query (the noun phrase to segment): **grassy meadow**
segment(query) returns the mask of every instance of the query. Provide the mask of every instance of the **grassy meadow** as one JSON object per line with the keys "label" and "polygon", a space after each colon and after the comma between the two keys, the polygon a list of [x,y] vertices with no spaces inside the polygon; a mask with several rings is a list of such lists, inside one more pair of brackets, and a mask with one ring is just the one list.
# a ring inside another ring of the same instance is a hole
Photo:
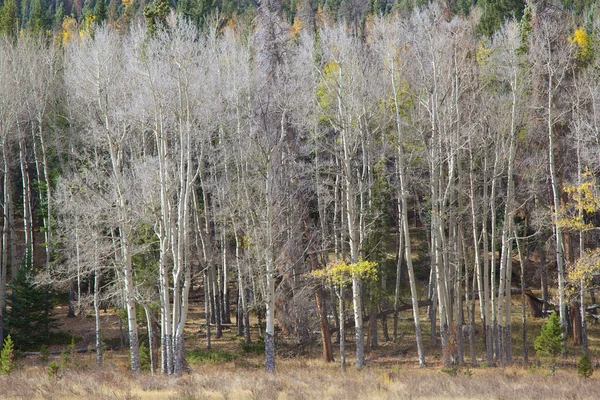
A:
{"label": "grassy meadow", "polygon": [[[569,341],[567,358],[559,360],[558,366],[553,373],[547,360],[537,359],[533,347],[533,339],[539,332],[544,320],[528,317],[527,331],[530,359],[526,364],[522,357],[520,296],[513,296],[513,343],[514,365],[504,368],[486,368],[483,358],[483,340],[478,330],[476,347],[477,365],[471,365],[468,345],[465,341],[465,365],[450,369],[442,369],[439,343],[433,345],[429,339],[429,326],[425,307],[421,309],[428,364],[427,368],[418,368],[414,333],[409,311],[400,314],[399,338],[396,343],[383,341],[380,326],[379,347],[367,351],[367,367],[357,371],[353,366],[352,330],[347,335],[348,369],[345,373],[340,370],[338,349],[334,343],[336,362],[327,364],[320,359],[321,348],[318,341],[311,345],[299,346],[281,335],[278,340],[277,374],[273,376],[264,373],[264,359],[259,343],[248,348],[243,346],[233,327],[225,328],[223,337],[217,340],[213,337],[211,350],[206,350],[206,339],[200,306],[191,308],[187,340],[189,372],[178,378],[152,374],[148,371],[133,377],[128,368],[128,353],[125,349],[105,352],[103,367],[95,366],[95,353],[51,355],[47,358],[32,356],[17,358],[17,368],[11,373],[0,377],[0,398],[5,399],[314,399],[555,399],[599,398],[600,371],[586,380],[577,375],[576,367],[581,351]],[[64,320],[63,330],[79,338],[76,347],[85,347],[91,338],[91,317]],[[600,353],[600,326],[589,325],[589,338],[592,363],[596,366]],[[110,313],[104,315],[108,335],[117,335],[115,316]],[[253,339],[257,340],[258,328],[253,326]],[[388,322],[391,335],[391,317]]]}

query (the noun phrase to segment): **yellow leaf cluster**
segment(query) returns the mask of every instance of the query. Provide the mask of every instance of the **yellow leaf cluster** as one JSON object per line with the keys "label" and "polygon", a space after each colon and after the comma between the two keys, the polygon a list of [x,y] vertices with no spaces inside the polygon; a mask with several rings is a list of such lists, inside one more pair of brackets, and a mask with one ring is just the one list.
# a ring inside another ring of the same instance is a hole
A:
{"label": "yellow leaf cluster", "polygon": [[584,231],[594,228],[594,226],[585,222],[583,216],[579,214],[579,210],[589,214],[600,210],[600,193],[598,193],[596,182],[592,174],[586,171],[583,175],[583,182],[578,185],[567,185],[563,187],[564,192],[568,195],[570,200],[561,208],[557,220],[558,225],[569,230]]}
{"label": "yellow leaf cluster", "polygon": [[363,260],[349,264],[342,260],[339,260],[329,264],[325,269],[313,271],[311,275],[318,278],[328,280],[337,285],[344,286],[350,283],[353,277],[357,276],[368,281],[378,281],[377,263]]}
{"label": "yellow leaf cluster", "polygon": [[596,191],[596,185],[594,181],[589,179],[578,185],[569,185],[564,187],[564,191],[569,195],[573,202],[575,207],[580,208],[584,211],[590,213],[594,212],[600,209],[600,195]]}
{"label": "yellow leaf cluster", "polygon": [[557,221],[557,225],[564,229],[575,231],[585,231],[593,228],[593,225],[584,223],[582,216],[577,215],[569,218],[559,218]]}
{"label": "yellow leaf cluster", "polygon": [[584,29],[581,27],[576,30],[575,31],[573,35],[570,39],[572,43],[576,44],[578,47],[583,48],[589,46],[589,38],[587,34]]}
{"label": "yellow leaf cluster", "polygon": [[78,33],[78,24],[76,19],[72,16],[65,16],[62,22],[61,29],[57,36],[57,40],[64,45],[66,45],[76,37]]}
{"label": "yellow leaf cluster", "polygon": [[300,17],[296,14],[295,19],[294,17],[294,22],[290,29],[290,32],[293,37],[298,37],[298,36],[303,28],[304,27],[304,23]]}
{"label": "yellow leaf cluster", "polygon": [[323,69],[325,77],[331,79],[331,78],[335,79],[337,78],[337,74],[340,70],[340,66],[337,62],[333,61],[328,61],[330,62],[326,63]]}
{"label": "yellow leaf cluster", "polygon": [[577,51],[576,58],[579,62],[586,63],[592,59],[593,54],[590,37],[582,26],[574,31],[573,36],[569,38],[570,42],[577,46]]}
{"label": "yellow leaf cluster", "polygon": [[598,249],[586,252],[568,272],[568,279],[572,282],[578,283],[583,281],[585,286],[588,286],[594,276],[600,273],[600,250]]}
{"label": "yellow leaf cluster", "polygon": [[492,52],[492,48],[490,47],[486,47],[484,42],[483,41],[479,41],[477,46],[476,55],[476,61],[479,66],[484,66],[489,58]]}
{"label": "yellow leaf cluster", "polygon": [[79,32],[80,37],[91,37],[93,34],[96,17],[92,14],[88,14],[84,19],[81,24]]}
{"label": "yellow leaf cluster", "polygon": [[318,84],[316,95],[320,108],[325,111],[330,109],[335,101],[335,95],[332,93],[330,88],[336,87],[336,83],[338,79],[340,69],[340,65],[334,61],[330,61],[323,66],[323,81]]}

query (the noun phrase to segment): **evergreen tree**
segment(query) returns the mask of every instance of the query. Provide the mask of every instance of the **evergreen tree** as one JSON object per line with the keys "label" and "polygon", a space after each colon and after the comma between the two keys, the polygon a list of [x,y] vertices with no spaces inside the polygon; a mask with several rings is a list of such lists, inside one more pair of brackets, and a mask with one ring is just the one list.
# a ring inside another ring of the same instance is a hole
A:
{"label": "evergreen tree", "polygon": [[582,376],[585,379],[589,378],[593,373],[593,369],[591,360],[587,354],[584,354],[580,359],[577,367],[578,375]]}
{"label": "evergreen tree", "polygon": [[20,3],[21,12],[20,13],[21,19],[20,24],[21,24],[20,28],[25,28],[26,25],[29,20],[30,16],[30,0],[22,0]]}
{"label": "evergreen tree", "polygon": [[[214,0],[180,0],[178,3],[178,13],[190,19],[199,29],[203,26],[206,16],[210,14],[217,6]],[[237,6],[230,12],[238,11]]]}
{"label": "evergreen tree", "polygon": [[56,6],[56,10],[54,16],[54,29],[57,31],[61,29],[62,24],[65,14],[64,2],[60,1]]}
{"label": "evergreen tree", "polygon": [[95,9],[95,4],[94,0],[85,0],[82,11],[82,14],[84,18],[91,14],[93,14],[93,10]]}
{"label": "evergreen tree", "polygon": [[557,313],[553,313],[542,327],[541,334],[535,338],[534,347],[538,356],[548,356],[553,358],[560,353],[563,347],[562,340],[562,329],[560,323],[559,317]]}
{"label": "evergreen tree", "polygon": [[16,0],[5,0],[3,5],[0,9],[0,35],[7,35],[15,37],[18,32],[18,20],[17,9],[18,11]]}
{"label": "evergreen tree", "polygon": [[48,287],[34,284],[31,268],[24,266],[18,272],[15,278],[9,286],[12,290],[11,294],[7,296],[6,329],[13,339],[16,347],[21,349],[30,348],[36,348],[41,344],[47,342],[50,335],[50,330],[57,327],[57,319],[51,316],[51,312],[53,308],[52,299],[52,295]]}
{"label": "evergreen tree", "polygon": [[503,24],[506,19],[513,18],[519,20],[523,17],[523,12],[525,8],[525,4],[524,0],[484,0],[481,4],[483,11],[477,30],[482,34],[486,36],[491,37],[498,28]]}
{"label": "evergreen tree", "polygon": [[156,0],[151,4],[147,5],[144,10],[144,17],[146,21],[148,29],[148,33],[151,37],[156,34],[159,27],[166,25],[166,20],[170,12],[168,0]]}
{"label": "evergreen tree", "polygon": [[27,27],[35,34],[44,33],[48,27],[46,19],[46,9],[44,0],[32,0],[30,4],[30,18],[28,22]]}
{"label": "evergreen tree", "polygon": [[96,23],[100,25],[101,24],[105,21],[107,20],[108,14],[105,0],[97,0],[94,10],[95,19]]}
{"label": "evergreen tree", "polygon": [[8,335],[4,341],[2,348],[0,352],[0,375],[6,375],[10,373],[15,367],[14,358],[14,344],[10,335]]}

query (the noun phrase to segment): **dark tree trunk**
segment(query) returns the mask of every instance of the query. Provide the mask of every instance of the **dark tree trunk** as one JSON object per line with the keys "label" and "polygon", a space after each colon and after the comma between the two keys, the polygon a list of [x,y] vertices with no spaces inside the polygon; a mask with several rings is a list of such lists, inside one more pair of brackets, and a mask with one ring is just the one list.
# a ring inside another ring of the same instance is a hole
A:
{"label": "dark tree trunk", "polygon": [[323,348],[323,357],[324,361],[329,362],[334,362],[331,338],[330,332],[327,319],[327,313],[326,311],[323,287],[319,285],[316,290],[316,296],[317,306],[320,318],[320,323],[322,340]]}
{"label": "dark tree trunk", "polygon": [[549,294],[548,291],[548,281],[546,263],[546,254],[545,249],[543,244],[541,244],[538,249],[539,249],[540,258],[539,271],[540,280],[542,293],[542,298],[543,302],[542,307],[542,312],[544,316],[547,315],[548,309]]}
{"label": "dark tree trunk", "polygon": [[211,348],[211,329],[210,327],[211,313],[210,298],[211,300],[210,291],[210,283],[208,271],[204,271],[204,285],[205,307],[205,318],[206,340],[206,347],[209,351]]}
{"label": "dark tree trunk", "polygon": [[571,322],[573,334],[573,342],[575,345],[579,345],[583,342],[581,341],[582,335],[582,324],[581,313],[580,311],[581,307],[580,303],[576,301],[572,301],[570,305],[570,310]]}
{"label": "dark tree trunk", "polygon": [[378,349],[378,344],[377,321],[377,310],[376,306],[373,301],[373,303],[370,308],[369,326],[370,344],[371,349]]}

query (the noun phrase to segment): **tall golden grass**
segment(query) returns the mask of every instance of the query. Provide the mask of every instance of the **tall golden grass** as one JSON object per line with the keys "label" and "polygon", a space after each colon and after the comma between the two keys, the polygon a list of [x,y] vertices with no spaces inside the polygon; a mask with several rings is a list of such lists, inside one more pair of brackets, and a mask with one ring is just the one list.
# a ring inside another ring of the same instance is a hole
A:
{"label": "tall golden grass", "polygon": [[389,368],[371,367],[342,373],[337,366],[310,359],[302,360],[279,361],[277,375],[266,374],[260,369],[250,369],[238,366],[233,362],[195,366],[192,372],[179,378],[158,375],[154,376],[147,373],[135,376],[108,365],[101,368],[91,367],[67,367],[56,376],[49,377],[46,368],[39,366],[29,366],[6,376],[0,376],[0,399],[168,399],[387,399],[597,399],[600,395],[596,376],[586,380],[577,376],[573,369],[558,370],[552,377],[544,368],[534,370],[516,367],[501,369],[462,369],[453,374],[444,373],[437,367],[420,369],[393,367]]}

